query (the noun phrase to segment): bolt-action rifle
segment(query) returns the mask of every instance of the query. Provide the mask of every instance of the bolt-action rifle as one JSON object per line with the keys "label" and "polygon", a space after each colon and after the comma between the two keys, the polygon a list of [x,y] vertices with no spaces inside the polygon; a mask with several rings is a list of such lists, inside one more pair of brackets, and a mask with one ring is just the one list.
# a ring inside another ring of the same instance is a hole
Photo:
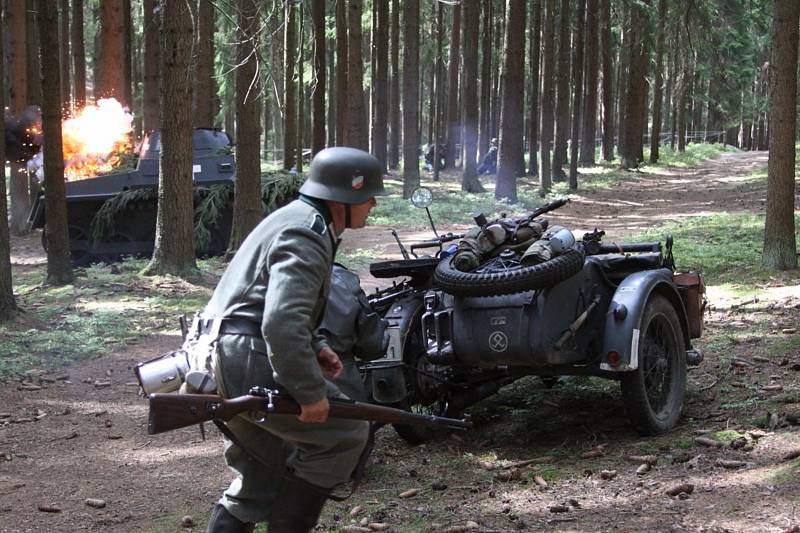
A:
{"label": "bolt-action rifle", "polygon": [[[299,404],[285,393],[260,387],[253,387],[248,395],[227,399],[214,395],[167,393],[154,393],[149,395],[149,409],[148,434],[156,434],[213,420],[227,421],[244,412],[264,413],[262,420],[270,414],[300,414],[301,408]],[[329,417],[336,418],[362,420],[393,424],[412,425],[464,430],[473,426],[469,421],[408,412],[404,410],[339,398],[329,398],[330,406]]]}

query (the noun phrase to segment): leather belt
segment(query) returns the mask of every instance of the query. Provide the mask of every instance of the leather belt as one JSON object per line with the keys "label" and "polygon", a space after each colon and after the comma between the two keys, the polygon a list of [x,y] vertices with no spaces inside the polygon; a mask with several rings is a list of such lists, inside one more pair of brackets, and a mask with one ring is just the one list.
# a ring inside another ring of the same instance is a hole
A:
{"label": "leather belt", "polygon": [[[254,321],[243,319],[228,318],[222,319],[219,331],[220,334],[235,335],[244,335],[256,337],[262,337],[261,324]],[[213,320],[201,321],[200,330],[201,334],[207,333],[213,331]]]}

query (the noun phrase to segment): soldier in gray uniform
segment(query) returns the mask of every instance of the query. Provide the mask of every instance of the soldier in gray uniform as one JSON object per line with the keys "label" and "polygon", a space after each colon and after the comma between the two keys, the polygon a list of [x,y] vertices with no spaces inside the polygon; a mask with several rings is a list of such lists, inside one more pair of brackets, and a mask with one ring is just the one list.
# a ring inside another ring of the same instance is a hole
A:
{"label": "soldier in gray uniform", "polygon": [[342,394],[330,380],[340,377],[343,367],[339,357],[316,330],[325,306],[338,239],[345,228],[362,228],[377,195],[384,194],[380,164],[371,154],[353,148],[330,148],[319,152],[311,163],[308,178],[300,190],[300,198],[266,217],[247,237],[226,270],[203,313],[205,327],[220,331],[212,367],[219,393],[227,398],[247,394],[251,386],[282,387],[301,405],[301,415],[270,415],[263,421],[245,413],[228,422],[229,437],[225,438],[225,462],[238,475],[213,509],[207,532],[252,532],[255,523],[268,521],[270,533],[301,533],[314,527],[332,488],[349,480],[368,439],[368,422],[328,418],[328,398]]}

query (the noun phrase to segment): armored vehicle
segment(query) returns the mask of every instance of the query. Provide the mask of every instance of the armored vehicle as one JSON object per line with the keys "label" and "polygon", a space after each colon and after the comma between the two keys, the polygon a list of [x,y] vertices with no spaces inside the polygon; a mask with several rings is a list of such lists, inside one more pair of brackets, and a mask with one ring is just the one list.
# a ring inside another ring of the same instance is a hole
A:
{"label": "armored vehicle", "polygon": [[[159,132],[151,132],[142,139],[135,169],[104,174],[66,182],[66,192],[68,227],[72,260],[77,265],[84,265],[92,262],[113,261],[125,256],[148,256],[153,252],[157,207],[157,194],[161,143]],[[194,201],[196,206],[211,194],[215,185],[233,183],[236,172],[231,139],[227,133],[217,129],[198,128],[194,130],[192,138],[193,156]],[[212,222],[204,226],[204,238],[195,240],[199,256],[221,255],[226,249],[230,232],[232,211],[231,194],[226,194],[223,202],[219,202]],[[29,219],[32,228],[45,228],[45,197],[41,192],[34,203]]]}

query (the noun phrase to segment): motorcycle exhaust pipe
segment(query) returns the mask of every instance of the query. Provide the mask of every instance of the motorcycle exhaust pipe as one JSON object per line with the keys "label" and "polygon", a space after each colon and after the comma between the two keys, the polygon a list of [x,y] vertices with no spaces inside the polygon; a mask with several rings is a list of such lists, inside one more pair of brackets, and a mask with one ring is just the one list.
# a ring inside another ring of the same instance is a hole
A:
{"label": "motorcycle exhaust pipe", "polygon": [[510,378],[503,378],[501,379],[482,383],[476,386],[472,386],[469,390],[457,393],[450,397],[448,402],[445,416],[456,416],[465,409],[494,394],[502,387],[514,381]]}

